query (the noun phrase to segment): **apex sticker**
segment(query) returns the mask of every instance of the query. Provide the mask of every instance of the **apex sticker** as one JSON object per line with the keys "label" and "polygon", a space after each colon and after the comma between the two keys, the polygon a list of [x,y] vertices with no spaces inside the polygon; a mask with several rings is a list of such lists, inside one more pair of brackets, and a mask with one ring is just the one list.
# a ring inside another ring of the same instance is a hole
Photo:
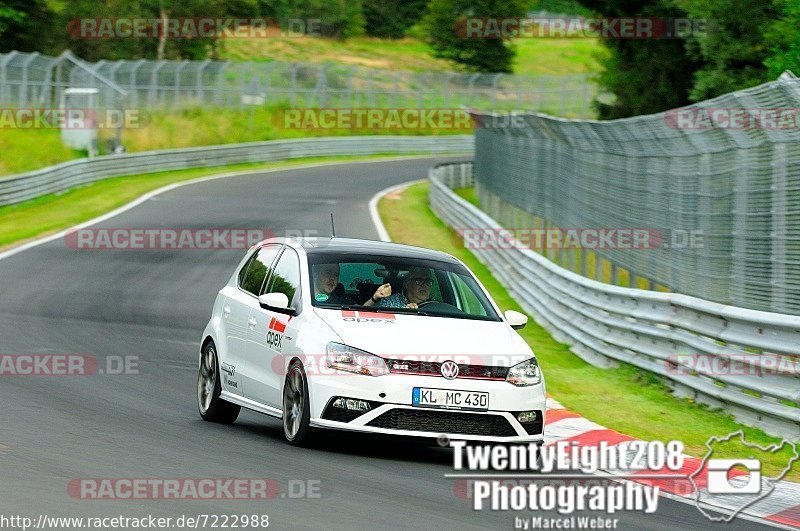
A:
{"label": "apex sticker", "polygon": [[276,350],[281,351],[283,335],[287,325],[276,318],[272,318],[268,326],[269,330],[267,333],[266,342],[268,346]]}
{"label": "apex sticker", "polygon": [[370,311],[364,311],[342,310],[342,315],[343,321],[360,323],[364,322],[385,323],[394,323],[395,319],[395,315],[391,313],[374,312]]}

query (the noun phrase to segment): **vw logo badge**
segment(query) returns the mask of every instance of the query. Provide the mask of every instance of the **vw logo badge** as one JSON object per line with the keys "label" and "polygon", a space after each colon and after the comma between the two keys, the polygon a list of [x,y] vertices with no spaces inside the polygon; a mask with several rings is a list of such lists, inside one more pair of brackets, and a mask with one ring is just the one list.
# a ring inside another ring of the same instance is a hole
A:
{"label": "vw logo badge", "polygon": [[459,372],[459,367],[455,362],[451,361],[446,361],[440,366],[440,371],[443,377],[450,380],[454,379],[458,376]]}

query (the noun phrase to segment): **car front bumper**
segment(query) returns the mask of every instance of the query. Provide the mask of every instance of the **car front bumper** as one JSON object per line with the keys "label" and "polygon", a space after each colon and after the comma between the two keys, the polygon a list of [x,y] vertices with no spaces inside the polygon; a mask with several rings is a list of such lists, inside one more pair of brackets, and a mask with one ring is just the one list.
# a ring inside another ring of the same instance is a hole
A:
{"label": "car front bumper", "polygon": [[[505,381],[462,378],[449,380],[442,377],[396,374],[374,377],[343,372],[324,375],[309,375],[309,385],[312,426],[343,430],[414,437],[437,438],[499,442],[542,442],[546,407],[545,387],[543,383],[535,386],[517,387]],[[489,396],[489,409],[485,411],[474,411],[451,408],[433,408],[412,406],[412,395],[414,387],[453,390],[488,392]],[[332,403],[336,397],[356,399],[368,402],[372,408],[363,413],[333,408]],[[516,415],[523,411],[537,411],[537,421],[523,424],[519,422]]]}

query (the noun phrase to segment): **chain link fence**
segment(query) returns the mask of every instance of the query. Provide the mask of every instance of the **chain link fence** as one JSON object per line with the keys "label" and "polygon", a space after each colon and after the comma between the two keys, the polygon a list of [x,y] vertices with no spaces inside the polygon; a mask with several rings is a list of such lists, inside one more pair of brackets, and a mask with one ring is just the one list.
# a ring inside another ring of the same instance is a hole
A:
{"label": "chain link fence", "polygon": [[[659,376],[676,394],[725,411],[743,423],[760,428],[770,434],[797,441],[800,434],[800,317],[725,306],[686,295],[617,287],[592,280],[576,274],[523,247],[511,248],[474,248],[475,255],[505,287],[513,298],[560,342],[567,343],[575,354],[595,366],[612,367],[624,362]],[[469,163],[449,163],[430,169],[429,201],[435,213],[469,243],[468,233],[476,228],[486,231],[502,231],[502,226],[485,212],[458,195],[452,189],[470,186],[474,177],[473,165]]]}
{"label": "chain link fence", "polygon": [[[481,123],[476,132],[476,184],[483,209],[507,227],[643,228],[664,236],[659,244],[643,250],[596,248],[594,263],[586,263],[592,253],[575,252],[568,256],[563,249],[542,251],[558,262],[589,277],[598,278],[592,270],[607,260],[615,270],[648,280],[647,288],[658,287],[724,304],[779,313],[800,315],[800,80],[787,73],[777,81],[722,96],[693,106],[663,113],[611,121],[565,120],[539,114],[517,116],[513,125],[496,126],[496,117],[477,114]],[[675,245],[675,234],[699,234],[693,245]]]}
{"label": "chain link fence", "polygon": [[72,87],[98,88],[100,107],[118,105],[121,96],[127,108],[158,109],[176,109],[189,106],[241,107],[251,105],[288,105],[295,107],[367,108],[378,107],[405,108],[450,108],[464,106],[485,109],[524,109],[571,117],[590,117],[593,113],[591,103],[596,95],[596,87],[586,75],[528,77],[502,74],[485,74],[391,71],[336,64],[315,65],[283,62],[169,61],[133,60],[84,62],[67,51],[58,57],[15,52],[0,55],[0,106],[20,108],[57,106],[64,89]]}

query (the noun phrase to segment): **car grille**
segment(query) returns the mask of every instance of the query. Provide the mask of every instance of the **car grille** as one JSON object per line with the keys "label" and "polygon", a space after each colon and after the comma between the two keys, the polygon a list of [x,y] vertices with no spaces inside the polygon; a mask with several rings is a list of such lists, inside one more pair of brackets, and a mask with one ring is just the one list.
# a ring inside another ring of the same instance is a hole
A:
{"label": "car grille", "polygon": [[[392,373],[405,374],[410,374],[441,377],[441,362],[414,361],[390,359],[386,362]],[[506,380],[509,367],[500,367],[479,365],[463,364],[458,364],[459,370],[457,378],[478,379]]]}
{"label": "car grille", "polygon": [[400,430],[471,435],[478,435],[502,437],[510,437],[519,435],[504,417],[496,415],[463,413],[442,411],[399,409],[392,409],[367,423],[367,426],[389,429]]}

